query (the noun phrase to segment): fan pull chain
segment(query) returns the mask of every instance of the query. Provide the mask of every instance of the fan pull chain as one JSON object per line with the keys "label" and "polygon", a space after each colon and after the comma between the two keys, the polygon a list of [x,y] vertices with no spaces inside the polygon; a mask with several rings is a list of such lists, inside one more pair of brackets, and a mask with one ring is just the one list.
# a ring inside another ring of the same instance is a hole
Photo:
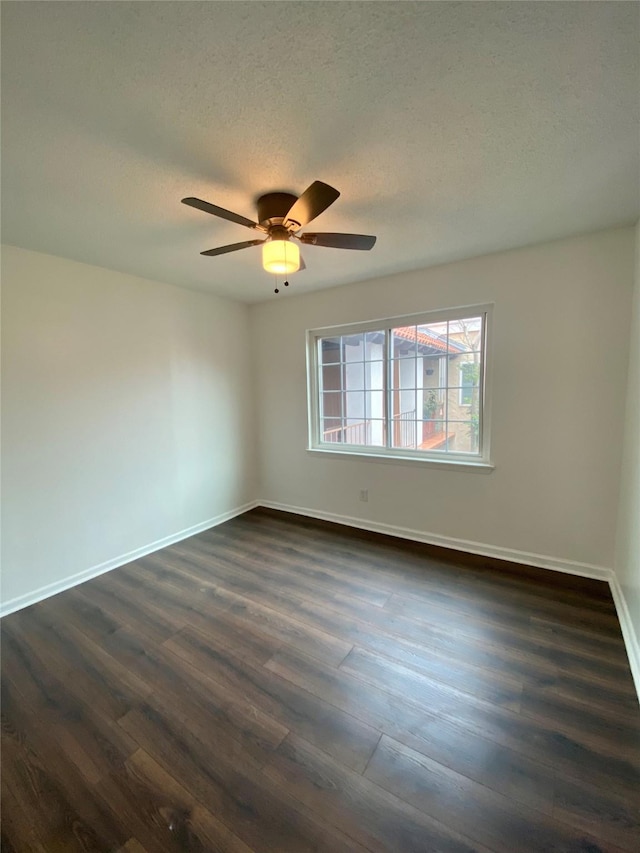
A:
{"label": "fan pull chain", "polygon": [[276,279],[276,286],[274,292],[276,294],[280,293],[279,292],[279,290],[277,286],[278,281],[277,277],[277,273],[275,277]]}

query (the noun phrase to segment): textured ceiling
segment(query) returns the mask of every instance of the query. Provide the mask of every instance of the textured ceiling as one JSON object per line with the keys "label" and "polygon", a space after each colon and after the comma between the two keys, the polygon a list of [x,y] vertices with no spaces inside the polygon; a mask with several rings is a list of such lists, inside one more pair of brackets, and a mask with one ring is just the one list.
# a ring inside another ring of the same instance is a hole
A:
{"label": "textured ceiling", "polygon": [[256,196],[273,189],[300,192],[315,178],[330,183],[343,195],[309,230],[377,233],[378,245],[369,253],[302,247],[308,269],[292,277],[291,292],[301,292],[630,222],[638,218],[638,12],[638,3],[553,2],[462,3],[450,2],[2,2],[2,229],[5,242],[151,278],[250,301],[272,298],[273,278],[262,270],[258,247],[217,258],[200,257],[200,250],[252,238],[256,233],[180,205],[182,196],[195,195],[254,219]]}

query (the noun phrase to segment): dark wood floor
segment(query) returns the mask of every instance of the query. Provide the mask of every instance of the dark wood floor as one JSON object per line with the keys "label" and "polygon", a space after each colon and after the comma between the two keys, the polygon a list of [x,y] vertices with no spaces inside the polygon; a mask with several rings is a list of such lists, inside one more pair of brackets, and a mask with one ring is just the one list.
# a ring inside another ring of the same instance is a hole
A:
{"label": "dark wood floor", "polygon": [[640,847],[640,711],[611,597],[605,584],[518,567],[492,567],[484,560],[266,510],[257,510],[3,619],[2,851],[148,851],[276,851],[282,853],[361,851],[503,851],[638,851]]}

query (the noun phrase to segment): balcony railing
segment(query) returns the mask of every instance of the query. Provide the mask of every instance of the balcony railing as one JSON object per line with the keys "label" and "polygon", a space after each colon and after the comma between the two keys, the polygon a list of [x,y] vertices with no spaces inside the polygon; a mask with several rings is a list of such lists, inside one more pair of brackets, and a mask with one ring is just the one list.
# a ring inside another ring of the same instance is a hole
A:
{"label": "balcony railing", "polygon": [[371,443],[371,430],[372,424],[371,419],[342,427],[333,428],[323,432],[323,441],[330,443],[340,443],[366,445]]}
{"label": "balcony railing", "polygon": [[[372,437],[372,420],[365,420],[353,424],[332,428],[323,432],[322,442],[358,445],[370,445]],[[418,446],[418,439],[416,416],[416,409],[393,416],[393,447],[414,448]]]}
{"label": "balcony railing", "polygon": [[393,417],[393,447],[414,448],[417,446],[417,434],[416,409],[401,413]]}

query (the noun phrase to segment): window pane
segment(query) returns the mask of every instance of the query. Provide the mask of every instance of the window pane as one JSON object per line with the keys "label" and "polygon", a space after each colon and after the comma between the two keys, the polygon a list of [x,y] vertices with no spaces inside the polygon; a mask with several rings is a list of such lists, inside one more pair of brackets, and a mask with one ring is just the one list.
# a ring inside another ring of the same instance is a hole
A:
{"label": "window pane", "polygon": [[334,443],[342,443],[343,437],[342,421],[338,418],[323,418],[321,424],[321,439],[323,442]]}
{"label": "window pane", "polygon": [[391,416],[395,418],[402,416],[406,418],[415,419],[422,416],[422,390],[411,389],[402,391],[394,391],[391,395]]}
{"label": "window pane", "polygon": [[344,432],[344,442],[349,444],[366,445],[370,443],[370,425],[364,418],[353,422],[347,421]]}
{"label": "window pane", "polygon": [[364,362],[354,362],[352,363],[347,363],[344,367],[344,373],[345,377],[344,382],[344,388],[349,391],[361,390],[365,387],[364,383],[365,367]]}
{"label": "window pane", "polygon": [[449,321],[449,341],[450,349],[466,352],[471,351],[478,351],[481,349],[482,331],[482,317],[477,317],[467,318],[460,320],[453,320]]}
{"label": "window pane", "polygon": [[417,325],[417,335],[418,347],[421,354],[426,356],[443,354],[447,353],[447,322],[437,322]]}
{"label": "window pane", "polygon": [[324,338],[319,341],[321,353],[321,360],[323,364],[339,362],[341,359],[340,353],[341,353],[340,337],[333,337],[331,338]]}
{"label": "window pane", "polygon": [[386,446],[386,433],[384,420],[380,419],[374,419],[369,421],[369,446]]}
{"label": "window pane", "polygon": [[441,450],[445,449],[447,440],[447,426],[446,421],[439,419],[434,419],[430,420],[423,420],[418,424],[419,434],[419,440],[418,444],[420,449],[429,450]]}
{"label": "window pane", "polygon": [[321,396],[321,417],[328,418],[342,417],[342,394],[339,392],[324,392]]}
{"label": "window pane", "polygon": [[[418,377],[417,372],[418,360],[414,358],[407,358],[394,361],[392,365],[392,388],[397,389],[416,389]],[[421,372],[418,381],[422,382]]]}
{"label": "window pane", "polygon": [[419,438],[418,449],[424,450],[430,452],[434,451],[445,452],[447,448],[447,444],[448,440],[451,436],[448,430],[446,421],[442,419],[434,419],[432,420],[424,420],[418,424],[419,434]]}
{"label": "window pane", "polygon": [[368,332],[365,335],[365,360],[372,361],[382,359],[384,355],[385,332],[382,330],[378,331]]}
{"label": "window pane", "polygon": [[365,388],[373,390],[384,390],[385,384],[385,363],[382,361],[373,361],[365,364]]}
{"label": "window pane", "polygon": [[405,327],[398,327],[392,330],[391,336],[392,340],[392,355],[393,359],[410,357],[415,358],[417,353],[416,342],[417,331],[416,326],[407,326]]}
{"label": "window pane", "polygon": [[415,420],[422,417],[422,405],[423,391],[415,389],[415,377],[416,359],[406,359],[393,362],[391,405],[392,409],[391,415],[396,418],[401,416]]}
{"label": "window pane", "polygon": [[402,414],[394,418],[392,425],[392,446],[397,448],[416,449],[419,443],[418,438],[419,435],[418,424],[412,412]]}
{"label": "window pane", "polygon": [[360,334],[349,335],[342,338],[343,344],[343,359],[348,362],[353,361],[362,361],[364,358],[364,336],[361,332]]}
{"label": "window pane", "polygon": [[434,387],[442,385],[446,385],[446,377],[442,378],[442,362],[446,362],[446,357],[438,354],[427,354],[422,359],[421,382],[418,383],[418,386],[429,387]]}
{"label": "window pane", "polygon": [[470,421],[466,421],[459,422],[448,422],[449,444],[449,451],[453,453],[478,453],[478,432],[477,423]]}
{"label": "window pane", "polygon": [[478,388],[480,383],[481,369],[479,353],[471,353],[452,360],[449,370],[449,383],[450,387],[456,386],[461,388],[459,396],[461,405],[470,405],[472,397],[472,392],[474,388]]}
{"label": "window pane", "polygon": [[450,421],[461,420],[467,421],[479,418],[479,388],[464,387],[450,388],[448,392],[448,411],[447,416]]}
{"label": "window pane", "polygon": [[339,364],[329,364],[331,365],[326,365],[321,368],[321,390],[326,391],[341,390],[342,372],[342,366]]}
{"label": "window pane", "polygon": [[384,392],[380,391],[368,391],[365,396],[365,413],[367,418],[384,418]]}
{"label": "window pane", "polygon": [[446,389],[442,388],[434,388],[430,389],[424,388],[419,393],[422,404],[421,413],[422,418],[426,420],[443,419],[445,414],[445,403]]}
{"label": "window pane", "polygon": [[350,421],[357,420],[364,420],[365,414],[365,394],[362,390],[361,392],[348,392],[343,395],[344,399],[344,405],[343,416]]}

